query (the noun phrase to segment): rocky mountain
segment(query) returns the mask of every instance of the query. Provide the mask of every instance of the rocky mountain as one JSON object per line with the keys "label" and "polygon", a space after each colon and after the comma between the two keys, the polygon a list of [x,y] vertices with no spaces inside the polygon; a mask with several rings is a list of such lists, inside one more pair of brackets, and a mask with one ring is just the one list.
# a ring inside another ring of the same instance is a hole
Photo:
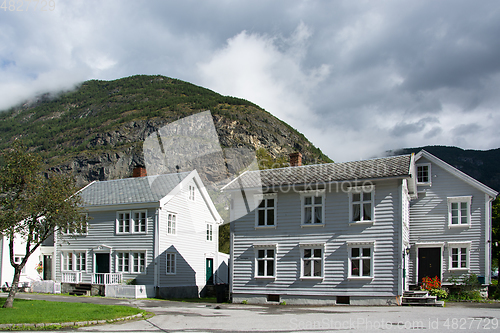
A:
{"label": "rocky mountain", "polygon": [[475,150],[465,150],[457,147],[437,146],[424,146],[426,147],[411,148],[407,148],[396,151],[388,152],[391,154],[401,154],[416,153],[423,149],[439,158],[463,172],[467,174],[495,190],[500,192],[500,148],[485,151]]}
{"label": "rocky mountain", "polygon": [[222,148],[247,148],[251,150],[265,149],[273,158],[282,158],[292,152],[298,151],[302,153],[304,163],[322,163],[332,161],[305,138],[302,134],[253,103],[242,99],[221,95],[209,90],[183,81],[161,76],[150,76],[140,75],[109,81],[92,80],[84,82],[77,89],[55,95],[47,94],[0,113],[0,150],[12,145],[13,140],[20,139],[31,149],[41,152],[51,170],[73,176],[77,181],[77,186],[83,186],[94,180],[106,180],[130,177],[133,167],[144,165],[143,143],[146,138],[167,124],[202,111],[210,110]]}

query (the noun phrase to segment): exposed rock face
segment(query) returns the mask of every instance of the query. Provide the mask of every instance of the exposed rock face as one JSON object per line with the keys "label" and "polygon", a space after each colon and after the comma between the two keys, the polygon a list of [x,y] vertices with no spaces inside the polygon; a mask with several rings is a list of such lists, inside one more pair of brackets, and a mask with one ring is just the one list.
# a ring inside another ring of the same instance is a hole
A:
{"label": "exposed rock face", "polygon": [[[71,160],[51,168],[51,170],[59,173],[70,174],[77,180],[77,186],[81,187],[95,180],[103,181],[130,177],[134,167],[145,165],[142,149],[142,143],[150,135],[169,123],[169,119],[163,118],[156,118],[147,120],[135,120],[125,124],[116,130],[95,135],[88,145],[89,151]],[[264,119],[245,117],[245,125],[238,120],[232,120],[217,114],[212,116],[222,148],[239,148],[244,147],[254,150],[261,148],[268,150],[272,156],[283,156],[295,151],[302,151],[304,161],[311,163],[321,162],[319,155],[309,150],[312,145],[302,136],[296,134],[280,121],[270,115]],[[206,170],[198,170],[202,174],[206,174],[208,178],[202,179],[211,182],[220,180],[220,175],[216,174],[219,168],[207,166]]]}

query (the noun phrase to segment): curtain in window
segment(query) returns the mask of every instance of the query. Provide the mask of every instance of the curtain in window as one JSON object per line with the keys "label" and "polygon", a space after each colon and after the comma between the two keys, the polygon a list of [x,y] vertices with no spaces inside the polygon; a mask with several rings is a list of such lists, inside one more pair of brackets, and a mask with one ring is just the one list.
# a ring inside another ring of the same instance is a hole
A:
{"label": "curtain in window", "polygon": [[312,221],[312,208],[310,207],[306,207],[304,211],[305,216],[304,218],[304,222],[307,223],[311,223]]}
{"label": "curtain in window", "polygon": [[322,223],[322,207],[315,207],[315,223]]}

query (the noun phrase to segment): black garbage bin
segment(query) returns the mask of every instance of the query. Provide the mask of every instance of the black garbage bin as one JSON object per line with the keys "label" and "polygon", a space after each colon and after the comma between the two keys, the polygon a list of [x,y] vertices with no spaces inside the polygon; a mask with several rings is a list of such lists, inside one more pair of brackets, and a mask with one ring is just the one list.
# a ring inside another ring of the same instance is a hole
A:
{"label": "black garbage bin", "polygon": [[226,290],[227,284],[225,284],[219,283],[221,284],[216,284],[215,288],[216,290],[216,295],[217,303],[222,303],[227,301],[226,294]]}

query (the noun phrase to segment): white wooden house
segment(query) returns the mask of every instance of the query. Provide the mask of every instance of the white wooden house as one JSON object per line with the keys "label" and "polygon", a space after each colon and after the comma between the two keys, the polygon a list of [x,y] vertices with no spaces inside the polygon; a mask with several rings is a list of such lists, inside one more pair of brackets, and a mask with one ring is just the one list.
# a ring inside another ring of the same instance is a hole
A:
{"label": "white wooden house", "polygon": [[[485,277],[489,281],[488,271],[490,219],[491,199],[496,196],[496,192],[449,167],[442,167],[445,163],[423,151],[415,157],[420,161],[417,168],[414,154],[352,162],[302,166],[247,172],[223,188],[232,194],[231,216],[244,216],[236,219],[231,218],[231,281],[230,290],[235,303],[246,301],[250,303],[285,302],[289,304],[400,304],[403,293],[412,284],[417,283],[416,254],[419,249],[440,247],[440,254],[452,258],[441,260],[444,277],[456,263],[456,251],[452,248],[467,248],[477,251],[468,262],[469,271]],[[442,195],[453,197],[472,196],[471,228],[448,226],[448,215],[455,222],[455,210],[448,214],[447,198]],[[425,202],[435,196],[434,185],[423,184],[421,164],[430,164],[431,176],[448,177],[448,183],[442,184],[450,190],[439,194],[433,206]],[[436,216],[442,221],[442,232],[435,234]],[[473,186],[457,192],[457,183],[464,182]],[[437,201],[444,205],[444,210],[432,210],[438,206]],[[424,199],[421,192],[425,189],[429,193]],[[436,245],[441,236],[443,246]],[[449,234],[449,239],[443,239],[443,234]],[[251,212],[249,207],[258,207]],[[464,237],[453,239],[459,234]]]}
{"label": "white wooden house", "polygon": [[203,293],[206,285],[216,283],[220,278],[216,269],[219,265],[218,240],[218,226],[222,221],[213,204],[196,170],[189,172],[132,178],[91,183],[79,193],[83,200],[85,209],[90,218],[86,234],[73,234],[69,232],[56,239],[56,279],[63,283],[62,288],[63,292],[73,289],[78,285],[91,285],[102,294],[119,296],[124,283],[146,286],[147,296],[168,297],[197,297]]}

